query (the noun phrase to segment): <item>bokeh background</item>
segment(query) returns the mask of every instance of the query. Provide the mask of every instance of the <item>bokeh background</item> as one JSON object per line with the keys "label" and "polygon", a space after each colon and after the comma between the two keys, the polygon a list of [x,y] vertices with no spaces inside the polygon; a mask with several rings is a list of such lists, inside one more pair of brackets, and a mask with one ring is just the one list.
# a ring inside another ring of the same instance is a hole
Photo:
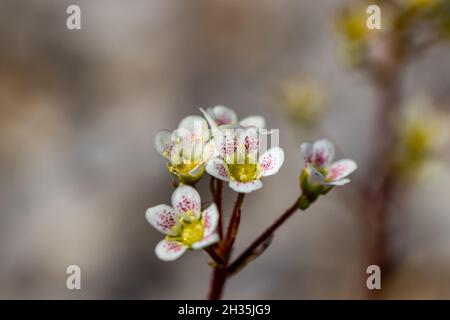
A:
{"label": "bokeh background", "polygon": [[[377,115],[377,98],[371,82],[360,72],[348,66],[342,59],[342,40],[336,30],[335,18],[348,1],[326,0],[255,0],[149,1],[91,0],[1,0],[0,8],[0,299],[82,298],[201,299],[206,298],[210,277],[209,259],[203,251],[190,252],[174,263],[160,262],[152,251],[161,237],[144,219],[145,210],[150,206],[169,202],[173,187],[163,159],[153,147],[153,138],[159,129],[173,129],[184,116],[199,113],[198,108],[222,104],[234,108],[240,117],[256,114],[265,115],[269,128],[280,128],[280,142],[286,153],[285,163],[278,175],[266,179],[264,188],[246,197],[236,247],[237,253],[289,206],[299,193],[298,178],[301,169],[299,143],[324,137],[336,143],[338,157],[354,158],[359,166],[352,183],[323,197],[306,212],[299,212],[278,231],[273,242],[264,254],[227,283],[225,299],[257,299],[364,298],[360,288],[366,277],[364,229],[360,222],[365,208],[359,204],[359,187],[372,179],[370,166],[375,137],[381,133],[375,122]],[[382,276],[382,298],[450,298],[450,176],[448,144],[443,144],[426,161],[417,176],[404,184],[405,189],[391,201],[395,226],[391,233],[391,245],[397,265],[386,281]],[[450,104],[450,46],[440,42],[406,67],[402,88],[405,101],[433,101],[445,129],[450,123],[447,116]],[[66,27],[66,7],[71,4],[79,4],[82,11],[82,30],[70,32]],[[72,264],[80,265],[82,274],[82,290],[66,290],[66,267]],[[230,211],[235,194],[225,188],[225,207]],[[198,184],[203,197],[209,199],[208,182],[207,177]],[[294,90],[293,98],[285,91]]]}

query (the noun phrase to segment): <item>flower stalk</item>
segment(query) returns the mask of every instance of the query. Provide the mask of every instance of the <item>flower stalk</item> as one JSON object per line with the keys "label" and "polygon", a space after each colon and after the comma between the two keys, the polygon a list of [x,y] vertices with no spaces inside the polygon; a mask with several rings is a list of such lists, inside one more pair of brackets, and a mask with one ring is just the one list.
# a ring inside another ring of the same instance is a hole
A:
{"label": "flower stalk", "polygon": [[220,239],[223,239],[223,225],[222,200],[223,182],[220,180],[213,177],[211,177],[210,186],[211,193],[218,209],[219,216],[218,219],[217,233],[219,234]]}
{"label": "flower stalk", "polygon": [[231,263],[227,270],[229,274],[234,274],[237,270],[241,269],[244,264],[252,257],[257,249],[269,239],[273,236],[274,232],[290,217],[299,209],[299,202],[301,198],[300,196],[287,210],[252,243],[233,263]]}
{"label": "flower stalk", "polygon": [[224,246],[223,256],[225,257],[225,265],[215,265],[211,282],[209,297],[210,300],[217,300],[221,298],[225,284],[227,279],[245,266],[254,255],[257,249],[273,236],[274,232],[290,217],[298,210],[298,205],[299,199],[297,199],[291,207],[290,207],[271,225],[232,263],[228,264],[229,257],[232,250],[240,220],[240,209],[245,195],[239,192],[233,211],[233,213],[228,230]]}
{"label": "flower stalk", "polygon": [[[324,195],[335,187],[347,184],[351,180],[347,178],[357,167],[356,163],[348,158],[333,163],[334,147],[328,140],[324,139],[311,143],[303,143],[300,147],[304,165],[300,175],[300,184],[301,194],[287,210],[264,231],[230,264],[230,259],[238,233],[241,216],[241,209],[246,194],[256,191],[263,187],[262,178],[277,174],[284,162],[284,151],[278,145],[262,152],[259,129],[266,127],[264,118],[256,116],[247,117],[238,122],[236,114],[230,109],[223,106],[217,106],[207,111],[201,110],[207,120],[192,115],[182,120],[174,132],[163,130],[159,131],[155,139],[155,147],[162,156],[168,160],[167,168],[176,180],[176,189],[172,195],[171,206],[163,204],[149,208],[146,213],[146,218],[150,225],[165,235],[164,239],[157,244],[155,252],[158,258],[164,261],[172,261],[177,259],[189,250],[203,249],[212,259],[211,265],[213,271],[208,299],[221,299],[228,278],[238,272],[250,262],[262,254],[269,246],[277,229],[298,210],[306,210],[319,196]],[[228,186],[237,193],[230,220],[225,235],[223,223],[223,206],[222,202],[223,182],[227,182]],[[211,175],[210,186],[213,204],[203,209],[200,195],[193,186],[206,172]],[[208,123],[213,133],[206,131]]]}

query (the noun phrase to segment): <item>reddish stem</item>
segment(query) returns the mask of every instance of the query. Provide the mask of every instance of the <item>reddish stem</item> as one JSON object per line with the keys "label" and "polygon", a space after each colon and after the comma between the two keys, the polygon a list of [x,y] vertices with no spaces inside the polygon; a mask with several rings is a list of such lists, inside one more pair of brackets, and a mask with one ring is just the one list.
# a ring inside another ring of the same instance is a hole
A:
{"label": "reddish stem", "polygon": [[223,242],[218,248],[220,257],[223,259],[223,263],[215,266],[214,269],[211,284],[210,292],[208,298],[211,300],[217,300],[221,298],[226,280],[228,276],[227,267],[228,262],[238,230],[240,219],[241,208],[245,195],[244,193],[239,193],[234,206],[233,211],[229,225],[227,231],[226,237]]}
{"label": "reddish stem", "polygon": [[236,270],[240,269],[243,264],[254,254],[255,250],[265,242],[268,238],[272,236],[275,231],[294,213],[298,210],[298,205],[299,199],[297,199],[290,208],[289,208],[270,226],[240,255],[228,268],[228,272],[231,274],[235,272]]}
{"label": "reddish stem", "polygon": [[224,238],[223,237],[223,221],[222,202],[222,197],[223,183],[220,179],[215,179],[216,192],[215,195],[215,202],[217,206],[218,212],[219,213],[218,226],[217,228],[220,239]]}

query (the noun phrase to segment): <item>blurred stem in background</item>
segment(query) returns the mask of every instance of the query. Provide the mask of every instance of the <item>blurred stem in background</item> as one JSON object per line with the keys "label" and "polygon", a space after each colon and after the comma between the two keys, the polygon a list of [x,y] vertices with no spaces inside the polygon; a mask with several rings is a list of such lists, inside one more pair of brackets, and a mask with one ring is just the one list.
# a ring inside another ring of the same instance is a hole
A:
{"label": "blurred stem in background", "polygon": [[[402,230],[392,225],[393,221],[400,222],[394,218],[393,202],[399,194],[407,192],[406,180],[417,174],[417,167],[429,156],[436,133],[442,128],[434,129],[437,116],[417,118],[411,127],[404,118],[402,108],[410,108],[410,105],[404,105],[402,93],[406,66],[417,58],[432,46],[450,38],[450,1],[442,0],[414,0],[378,1],[382,14],[382,30],[369,30],[366,25],[366,8],[373,2],[362,0],[343,9],[337,21],[337,28],[343,37],[339,54],[346,64],[365,73],[372,84],[375,94],[376,122],[367,177],[361,179],[362,183],[355,190],[360,201],[356,201],[360,214],[363,254],[363,259],[357,287],[363,296],[376,297],[381,294],[379,290],[368,290],[366,286],[366,268],[370,265],[379,265],[383,274],[383,284],[388,283],[390,274],[395,270],[396,260],[393,250],[392,233]],[[299,129],[306,126],[314,131],[322,131],[326,137],[326,128],[320,127],[320,118],[322,113],[324,97],[320,97],[319,85],[308,80],[282,87],[282,102],[289,117]],[[301,131],[302,135],[309,133]]]}
{"label": "blurred stem in background", "polygon": [[[366,257],[363,266],[378,265],[382,271],[384,284],[388,281],[396,263],[393,253],[391,233],[394,229],[392,216],[396,213],[391,209],[393,200],[400,190],[399,185],[403,177],[395,157],[404,142],[399,137],[398,129],[401,118],[402,92],[405,66],[416,58],[431,46],[449,36],[450,7],[448,1],[438,0],[428,1],[401,0],[397,1],[379,1],[382,11],[383,30],[368,30],[364,24],[355,22],[370,2],[362,1],[361,7],[344,10],[338,25],[343,33],[347,50],[347,61],[367,74],[373,85],[376,96],[377,118],[374,135],[374,146],[367,177],[363,180],[365,184],[361,187],[362,193],[363,233]],[[369,291],[364,286],[363,291],[375,296],[381,293],[377,290]],[[401,188],[401,192],[405,192],[405,188]]]}

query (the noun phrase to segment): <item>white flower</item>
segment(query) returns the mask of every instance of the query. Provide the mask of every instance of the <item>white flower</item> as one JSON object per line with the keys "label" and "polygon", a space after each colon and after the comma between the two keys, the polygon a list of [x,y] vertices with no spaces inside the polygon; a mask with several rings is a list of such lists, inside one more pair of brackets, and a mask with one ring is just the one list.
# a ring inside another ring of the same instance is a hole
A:
{"label": "white flower", "polygon": [[218,179],[229,182],[229,186],[237,192],[244,193],[249,193],[263,187],[260,178],[276,174],[284,162],[284,153],[282,149],[278,147],[274,147],[259,155],[259,148],[258,129],[254,127],[245,128],[240,126],[224,126],[219,128],[214,136],[215,143],[219,156],[208,161],[206,167],[206,171],[211,175]]}
{"label": "white flower", "polygon": [[[333,186],[343,185],[351,181],[346,177],[358,168],[354,160],[346,159],[340,160],[332,163],[334,156],[334,147],[328,140],[323,139],[312,143],[302,143],[300,147],[301,153],[305,163],[305,167],[304,171],[307,176],[310,183],[315,184],[320,184],[328,187]],[[309,176],[311,172],[313,175]]]}
{"label": "white flower", "polygon": [[206,112],[201,109],[209,123],[212,129],[216,128],[217,126],[230,125],[238,125],[245,127],[256,127],[260,129],[265,129],[265,119],[260,116],[250,116],[238,121],[238,118],[234,110],[224,106],[219,105],[214,107],[208,108]]}
{"label": "white flower", "polygon": [[201,177],[205,170],[205,162],[214,155],[214,147],[213,143],[210,139],[210,135],[207,123],[201,116],[188,116],[180,122],[177,129],[173,132],[166,130],[160,130],[157,134],[154,141],[155,147],[159,153],[169,160],[167,166],[168,170],[182,182],[188,183],[197,181]]}
{"label": "white flower", "polygon": [[210,205],[207,209],[201,212],[201,200],[197,191],[192,187],[186,185],[182,185],[177,188],[172,195],[172,207],[164,204],[149,208],[146,212],[145,216],[147,221],[158,230],[166,235],[165,239],[159,242],[155,248],[155,252],[159,259],[166,261],[171,261],[178,258],[189,249],[201,249],[211,245],[219,241],[219,236],[215,231],[217,226],[218,218],[218,212],[215,204]]}

